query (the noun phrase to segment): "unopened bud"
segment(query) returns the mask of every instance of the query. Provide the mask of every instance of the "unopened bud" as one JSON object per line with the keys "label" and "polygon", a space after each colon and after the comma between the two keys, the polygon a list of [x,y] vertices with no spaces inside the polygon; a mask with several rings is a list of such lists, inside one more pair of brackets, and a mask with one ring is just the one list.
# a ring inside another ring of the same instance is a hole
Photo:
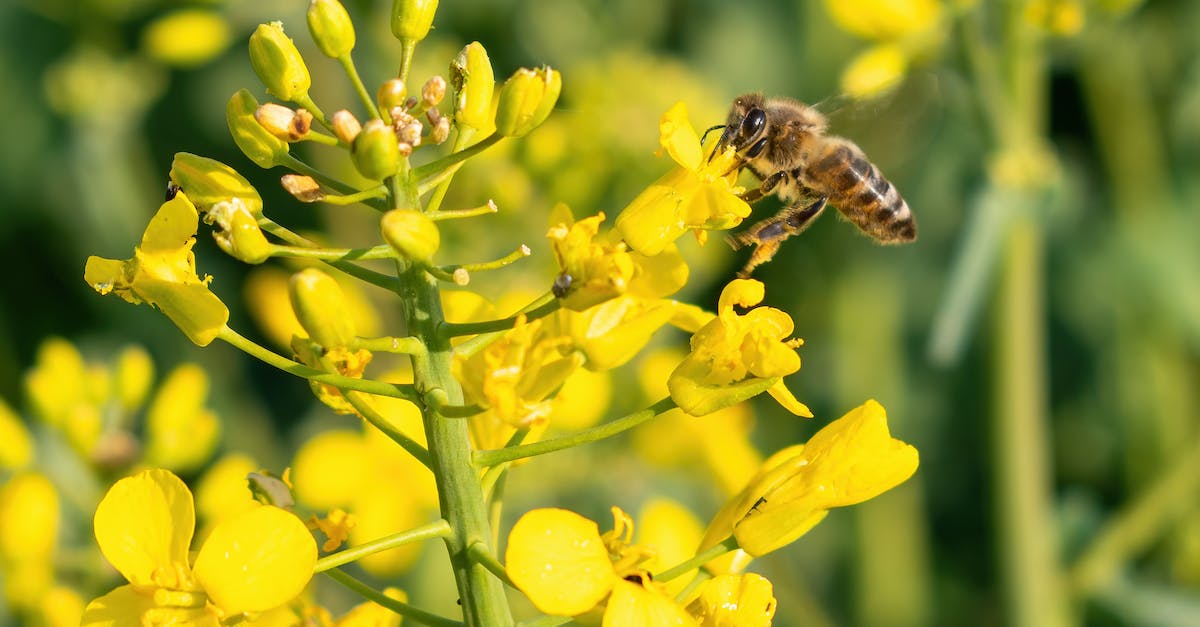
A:
{"label": "unopened bud", "polygon": [[265,103],[258,108],[255,113],[255,119],[270,133],[274,136],[285,141],[294,142],[304,137],[310,131],[313,115],[304,109],[295,110],[275,103]]}
{"label": "unopened bud", "polygon": [[473,42],[462,49],[450,66],[452,83],[455,91],[455,116],[458,124],[478,129],[489,128],[493,123],[492,101],[495,83],[494,73],[486,51],[479,42]]}
{"label": "unopened bud", "polygon": [[438,6],[438,0],[393,0],[391,19],[391,29],[395,37],[404,42],[416,42],[425,38],[432,26],[432,22]]}
{"label": "unopened bud", "polygon": [[262,232],[255,218],[239,198],[215,204],[204,216],[205,223],[216,225],[218,229],[213,232],[214,238],[221,249],[235,258],[250,264],[259,264],[269,258],[271,246]]}
{"label": "unopened bud", "polygon": [[378,104],[381,110],[391,112],[394,108],[403,106],[407,95],[407,89],[404,81],[398,78],[394,78],[386,81],[380,86],[377,92],[377,98]]}
{"label": "unopened bud", "polygon": [[430,141],[435,144],[440,144],[444,142],[448,139],[450,131],[450,121],[448,117],[441,116],[437,118],[430,132]]}
{"label": "unopened bud", "polygon": [[524,68],[517,70],[505,83],[501,92],[496,115],[496,129],[502,136],[519,137],[528,133],[541,124],[548,117],[554,106],[561,90],[561,77],[558,72],[546,66],[535,71]]}
{"label": "unopened bud", "polygon": [[396,133],[400,142],[406,143],[414,147],[420,145],[422,136],[423,126],[419,120],[412,119],[402,126],[397,129]]}
{"label": "unopened bud", "polygon": [[261,24],[251,36],[249,46],[251,65],[269,93],[285,101],[295,101],[297,97],[305,96],[311,85],[311,79],[305,63],[294,43],[284,32],[281,22],[273,22],[266,24]]}
{"label": "unopened bud", "polygon": [[351,156],[356,167],[361,174],[369,179],[380,180],[396,174],[400,161],[400,154],[397,137],[391,127],[384,125],[379,119],[372,119],[367,122],[352,144]]}
{"label": "unopened bud", "polygon": [[422,105],[426,108],[432,108],[437,106],[444,98],[446,91],[446,82],[444,78],[440,76],[435,76],[427,80],[422,87],[421,94]]}
{"label": "unopened bud", "polygon": [[337,111],[332,115],[331,124],[334,133],[341,142],[347,145],[351,145],[362,129],[361,125],[356,117],[347,110],[343,109]]}
{"label": "unopened bud", "polygon": [[234,94],[227,103],[226,116],[228,126],[235,142],[244,154],[257,165],[265,169],[279,165],[288,154],[290,149],[288,143],[274,136],[256,120],[255,114],[260,105],[248,90],[242,89]]}
{"label": "unopened bud", "polygon": [[189,153],[180,152],[175,154],[169,176],[174,183],[184,190],[188,197],[201,213],[208,212],[218,203],[236,200],[254,216],[261,215],[263,204],[261,197],[254,187],[234,169],[218,161]]}
{"label": "unopened bud", "polygon": [[355,46],[356,38],[353,24],[344,6],[337,0],[312,0],[307,13],[307,21],[312,38],[322,53],[329,57],[338,59],[350,53]]}
{"label": "unopened bud", "polygon": [[409,209],[396,209],[385,213],[381,220],[381,230],[384,240],[402,256],[407,259],[424,263],[429,263],[440,245],[440,234],[435,223],[420,211]]}
{"label": "unopened bud", "polygon": [[286,191],[291,195],[302,202],[309,203],[321,201],[326,197],[316,180],[309,176],[292,174],[288,174],[281,177],[281,184]]}
{"label": "unopened bud", "polygon": [[289,282],[289,295],[292,307],[297,318],[312,340],[324,347],[335,347],[348,346],[355,340],[356,330],[344,294],[334,279],[317,268],[308,268],[293,275]]}

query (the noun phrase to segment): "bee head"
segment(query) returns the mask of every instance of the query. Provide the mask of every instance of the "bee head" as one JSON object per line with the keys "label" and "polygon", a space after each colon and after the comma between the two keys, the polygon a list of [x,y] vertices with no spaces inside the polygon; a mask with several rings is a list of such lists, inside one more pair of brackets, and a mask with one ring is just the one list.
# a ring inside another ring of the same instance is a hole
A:
{"label": "bee head", "polygon": [[714,152],[718,153],[730,145],[746,159],[753,159],[765,148],[765,135],[767,120],[764,95],[757,93],[749,93],[737,97],[732,104],[723,132]]}

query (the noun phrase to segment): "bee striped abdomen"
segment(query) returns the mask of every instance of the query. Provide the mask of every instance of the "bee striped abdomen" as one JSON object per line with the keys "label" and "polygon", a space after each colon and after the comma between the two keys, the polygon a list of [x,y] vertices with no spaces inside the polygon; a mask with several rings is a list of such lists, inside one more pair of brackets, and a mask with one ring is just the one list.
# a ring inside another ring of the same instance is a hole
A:
{"label": "bee striped abdomen", "polygon": [[808,167],[804,182],[810,188],[828,197],[830,202],[849,220],[866,233],[884,243],[896,243],[912,241],[916,236],[915,220],[909,207],[892,184],[883,177],[878,168],[868,161],[860,149],[848,141],[837,138],[829,138]]}

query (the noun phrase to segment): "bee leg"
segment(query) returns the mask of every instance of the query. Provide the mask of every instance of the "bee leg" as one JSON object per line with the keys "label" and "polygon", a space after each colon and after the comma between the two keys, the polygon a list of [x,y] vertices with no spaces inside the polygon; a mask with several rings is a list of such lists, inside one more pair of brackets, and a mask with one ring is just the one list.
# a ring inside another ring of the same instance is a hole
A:
{"label": "bee leg", "polygon": [[771,194],[774,190],[789,174],[785,171],[779,171],[763,180],[758,188],[740,194],[739,198],[748,203],[754,203]]}
{"label": "bee leg", "polygon": [[786,207],[774,216],[756,223],[752,227],[741,233],[727,237],[727,241],[735,250],[745,245],[754,245],[755,249],[746,265],[738,274],[739,278],[748,278],[755,268],[771,260],[786,239],[805,230],[824,209],[826,205],[826,197],[821,197],[808,205],[798,204]]}

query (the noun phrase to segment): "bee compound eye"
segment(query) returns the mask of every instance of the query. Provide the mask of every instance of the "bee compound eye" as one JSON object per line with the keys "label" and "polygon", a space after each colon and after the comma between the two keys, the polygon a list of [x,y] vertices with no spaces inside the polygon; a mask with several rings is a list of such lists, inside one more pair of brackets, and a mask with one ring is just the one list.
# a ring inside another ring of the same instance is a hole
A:
{"label": "bee compound eye", "polygon": [[762,132],[766,124],[766,114],[764,110],[758,108],[754,108],[749,111],[741,123],[739,133],[748,140],[756,138],[758,134]]}

